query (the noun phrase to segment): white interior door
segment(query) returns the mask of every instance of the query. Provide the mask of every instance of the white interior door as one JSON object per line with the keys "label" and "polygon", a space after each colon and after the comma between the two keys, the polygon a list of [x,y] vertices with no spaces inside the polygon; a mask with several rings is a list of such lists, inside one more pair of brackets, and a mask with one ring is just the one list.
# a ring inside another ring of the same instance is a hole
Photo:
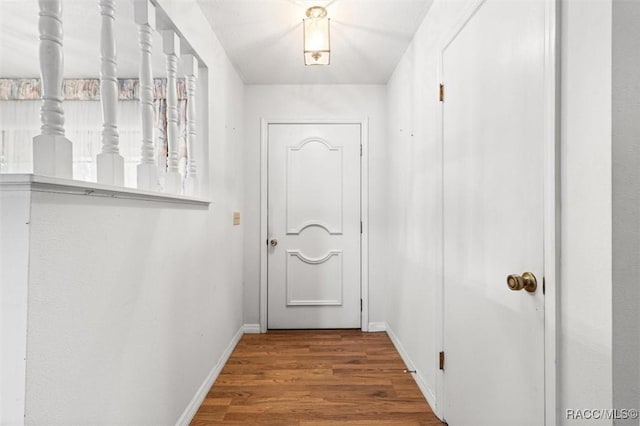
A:
{"label": "white interior door", "polygon": [[268,124],[268,313],[268,328],[275,329],[359,328],[361,307],[360,262],[361,217],[360,212],[360,187],[361,129],[359,124]]}
{"label": "white interior door", "polygon": [[[543,1],[520,1],[486,0],[443,52],[443,77],[445,97],[443,102],[444,210],[444,318],[443,341],[445,356],[443,379],[444,395],[443,416],[450,426],[544,425],[544,309],[543,280],[543,197],[545,6]],[[529,272],[537,276],[537,289],[533,292],[511,290],[507,284],[507,275]]]}

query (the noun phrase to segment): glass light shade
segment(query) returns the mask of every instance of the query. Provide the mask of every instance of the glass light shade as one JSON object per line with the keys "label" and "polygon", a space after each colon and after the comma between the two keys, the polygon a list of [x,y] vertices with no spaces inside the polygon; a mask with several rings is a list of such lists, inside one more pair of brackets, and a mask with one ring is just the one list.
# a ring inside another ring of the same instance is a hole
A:
{"label": "glass light shade", "polygon": [[307,10],[308,19],[303,19],[303,24],[304,32],[303,36],[304,42],[304,53],[305,65],[329,65],[330,61],[330,43],[329,20],[326,16],[326,9],[319,7],[312,7]]}

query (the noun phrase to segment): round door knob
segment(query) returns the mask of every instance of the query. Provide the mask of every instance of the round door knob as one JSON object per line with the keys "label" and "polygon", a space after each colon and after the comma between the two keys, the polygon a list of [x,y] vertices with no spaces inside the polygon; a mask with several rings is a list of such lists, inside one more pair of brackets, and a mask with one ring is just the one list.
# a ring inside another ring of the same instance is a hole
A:
{"label": "round door knob", "polygon": [[273,247],[277,246],[278,242],[277,239],[271,239],[270,241],[270,245]]}
{"label": "round door knob", "polygon": [[521,275],[514,274],[507,276],[507,283],[509,288],[514,291],[525,290],[531,293],[535,292],[537,285],[537,280],[535,276],[531,272],[526,272]]}

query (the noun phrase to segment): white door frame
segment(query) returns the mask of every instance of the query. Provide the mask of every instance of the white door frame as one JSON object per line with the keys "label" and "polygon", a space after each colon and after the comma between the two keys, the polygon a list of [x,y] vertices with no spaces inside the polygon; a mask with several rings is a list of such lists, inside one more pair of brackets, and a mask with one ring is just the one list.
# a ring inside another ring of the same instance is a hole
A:
{"label": "white door frame", "polygon": [[[557,402],[558,376],[557,340],[559,335],[557,318],[559,314],[558,296],[560,240],[560,148],[559,123],[559,63],[560,46],[559,42],[560,4],[559,0],[543,0],[545,4],[545,17],[544,116],[544,188],[543,192],[544,262],[544,286],[545,290],[544,307],[544,381],[545,425],[554,426],[560,418],[558,411],[559,407]],[[474,0],[461,15],[459,20],[443,40],[438,60],[438,82],[443,83],[443,58],[444,52],[480,8],[487,0]],[[441,350],[444,346],[443,326],[444,314],[444,276],[441,283],[436,288],[437,311],[435,317],[435,347]],[[443,372],[436,373],[436,384],[437,396],[436,412],[441,419],[444,395]],[[444,123],[443,106],[439,107],[440,145],[444,146]]]}
{"label": "white door frame", "polygon": [[361,211],[362,230],[360,246],[361,272],[361,280],[360,284],[362,304],[361,319],[361,331],[368,331],[368,321],[369,317],[368,310],[368,252],[368,119],[277,119],[261,118],[261,175],[260,246],[260,332],[264,334],[267,330],[267,289],[268,277],[267,273],[268,255],[267,249],[268,213],[267,207],[268,195],[268,125],[274,124],[360,124],[362,151],[361,162],[360,213]]}

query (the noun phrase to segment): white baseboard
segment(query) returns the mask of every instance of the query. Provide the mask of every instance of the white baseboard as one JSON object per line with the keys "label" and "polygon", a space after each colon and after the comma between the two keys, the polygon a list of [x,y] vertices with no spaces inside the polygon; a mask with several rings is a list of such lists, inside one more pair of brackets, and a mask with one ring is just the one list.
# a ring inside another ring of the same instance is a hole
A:
{"label": "white baseboard", "polygon": [[222,370],[239,341],[244,333],[244,326],[241,326],[235,334],[220,358],[208,375],[176,423],[176,426],[188,426],[200,407],[210,389]]}
{"label": "white baseboard", "polygon": [[441,419],[443,418],[439,413],[438,407],[436,403],[437,400],[434,393],[426,382],[421,372],[415,366],[415,365],[402,345],[400,341],[388,324],[384,323],[386,331],[391,340],[404,362],[408,370],[416,371],[412,375],[419,388],[435,414]]}
{"label": "white baseboard", "polygon": [[368,327],[368,331],[371,332],[382,332],[386,331],[388,325],[384,322],[370,322]]}
{"label": "white baseboard", "polygon": [[244,327],[244,333],[251,334],[259,334],[261,333],[261,329],[260,324],[244,324],[243,329]]}

